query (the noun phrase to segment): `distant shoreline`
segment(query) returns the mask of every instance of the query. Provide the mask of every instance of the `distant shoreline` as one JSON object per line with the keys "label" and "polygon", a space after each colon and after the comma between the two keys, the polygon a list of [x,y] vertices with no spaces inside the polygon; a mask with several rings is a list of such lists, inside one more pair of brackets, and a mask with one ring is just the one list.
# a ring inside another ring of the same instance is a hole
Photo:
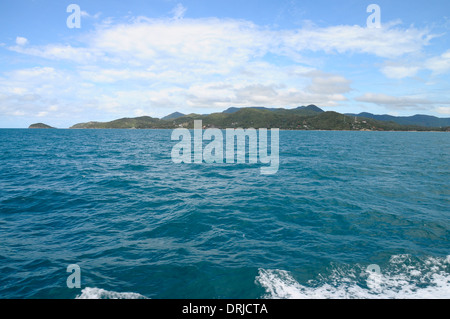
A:
{"label": "distant shoreline", "polygon": [[[325,111],[314,105],[302,106],[292,109],[256,107],[238,108],[232,107],[222,112],[203,115],[199,114],[184,114],[176,112],[160,119],[147,116],[128,118],[122,118],[106,122],[91,121],[73,125],[67,129],[175,129],[179,128],[194,129],[194,121],[202,121],[202,129],[216,128],[220,129],[235,128],[253,128],[257,129],[264,128],[276,128],[287,131],[418,131],[450,131],[450,118],[440,118],[422,115],[417,115],[409,117],[396,117],[384,115],[375,115],[370,113],[350,114],[343,114],[331,111]],[[54,128],[44,123],[31,124],[29,128],[48,129]]]}
{"label": "distant shoreline", "polygon": [[[171,131],[175,129],[171,128],[150,128],[144,129],[122,128],[63,128],[58,128],[54,127],[50,129],[31,129],[24,127],[26,128],[0,128],[0,130],[31,130],[35,131],[60,130],[58,131],[67,130],[75,131],[84,130],[88,130],[92,131],[101,130],[115,130],[119,131],[138,130],[144,131],[157,130],[164,130]],[[421,133],[425,132],[444,133],[449,133],[450,131],[438,130],[420,130],[422,131],[414,130],[387,130],[383,131],[375,130],[368,130],[370,131],[364,130],[304,130],[282,129],[278,129],[281,131],[285,131],[308,132],[377,132],[381,133],[386,132],[402,132]],[[247,127],[242,129],[248,129]],[[202,129],[204,131],[208,129]],[[226,130],[225,128],[220,130]]]}

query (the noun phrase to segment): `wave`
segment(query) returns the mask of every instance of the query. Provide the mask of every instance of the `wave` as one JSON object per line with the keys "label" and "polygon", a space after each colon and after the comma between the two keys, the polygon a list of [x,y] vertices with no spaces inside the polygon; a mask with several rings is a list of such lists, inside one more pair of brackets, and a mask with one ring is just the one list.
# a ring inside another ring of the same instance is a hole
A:
{"label": "wave", "polygon": [[409,255],[396,255],[391,257],[388,263],[381,268],[381,272],[372,272],[362,265],[348,266],[332,266],[330,271],[325,275],[319,275],[317,279],[310,280],[303,285],[296,281],[290,272],[283,270],[270,270],[260,269],[255,281],[265,289],[267,293],[261,298],[276,299],[448,299],[450,295],[450,256],[443,258],[429,257],[420,259],[414,258]]}
{"label": "wave", "polygon": [[81,291],[81,295],[77,295],[76,299],[148,299],[148,298],[138,293],[126,292],[119,292],[109,291],[99,288],[94,288],[86,287]]}
{"label": "wave", "polygon": [[[406,254],[392,256],[387,263],[376,267],[358,264],[354,265],[332,265],[324,273],[318,274],[316,278],[303,283],[296,280],[293,274],[285,270],[260,268],[254,282],[265,289],[265,294],[260,298],[271,299],[446,299],[450,298],[450,255],[446,257],[435,257],[417,258]],[[85,287],[75,299],[149,299],[142,294],[131,292],[119,292],[109,291],[99,288]],[[373,272],[374,268],[381,270]]]}

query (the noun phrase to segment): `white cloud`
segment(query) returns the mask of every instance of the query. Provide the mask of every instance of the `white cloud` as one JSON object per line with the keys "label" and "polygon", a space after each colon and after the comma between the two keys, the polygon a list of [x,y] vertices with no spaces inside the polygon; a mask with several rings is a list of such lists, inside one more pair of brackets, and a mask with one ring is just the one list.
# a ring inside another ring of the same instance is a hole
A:
{"label": "white cloud", "polygon": [[176,20],[178,20],[183,18],[185,13],[187,10],[182,4],[178,3],[177,6],[170,12],[174,14],[173,18]]}
{"label": "white cloud", "polygon": [[431,70],[435,73],[437,74],[441,74],[446,73],[450,71],[450,50],[447,50],[446,52],[439,56],[428,59],[425,64],[425,67]]}
{"label": "white cloud", "polygon": [[91,48],[78,48],[68,45],[50,44],[52,45],[38,46],[33,47],[13,46],[8,48],[11,50],[20,53],[40,57],[51,60],[67,60],[73,62],[82,64],[89,63],[94,63],[102,57],[104,58],[104,53],[103,53]]}
{"label": "white cloud", "polygon": [[56,73],[55,69],[51,67],[33,67],[35,68],[21,69],[12,71],[7,73],[10,77],[10,79],[14,80],[18,79],[24,82],[34,78],[42,78],[44,77],[48,79],[49,78],[53,77]]}
{"label": "white cloud", "polygon": [[357,101],[375,104],[385,106],[390,108],[403,109],[410,108],[423,109],[437,103],[429,99],[423,97],[407,96],[402,96],[398,97],[385,94],[377,93],[365,93],[365,94],[354,99]]}
{"label": "white cloud", "polygon": [[306,50],[344,53],[364,53],[381,57],[388,58],[398,57],[406,54],[420,51],[424,46],[428,45],[430,40],[435,37],[427,30],[422,30],[411,27],[407,29],[396,28],[394,23],[385,23],[382,28],[365,28],[357,25],[353,26],[342,25],[323,28],[314,27],[286,32],[283,37],[283,48],[302,50]]}
{"label": "white cloud", "polygon": [[403,78],[415,76],[420,69],[420,67],[416,66],[411,66],[391,65],[387,65],[389,66],[384,66],[381,70],[384,75],[389,78],[394,79],[403,79]]}
{"label": "white cloud", "polygon": [[23,116],[27,114],[23,111],[18,110],[16,111],[15,111],[11,113],[7,114],[9,115],[18,116]]}
{"label": "white cloud", "polygon": [[83,108],[83,100],[90,96],[95,96],[95,92],[94,88],[87,90],[82,86],[79,80],[69,71],[59,70],[52,67],[33,67],[5,72],[3,77],[0,77],[0,95],[2,98],[2,107],[1,114],[11,114],[13,110],[20,110],[29,115],[41,114],[41,116],[48,115],[56,113],[67,116],[69,118]]}
{"label": "white cloud", "polygon": [[[386,24],[382,29],[369,29],[358,26],[319,27],[312,25],[297,30],[282,30],[259,26],[249,21],[242,20],[209,18],[193,19],[183,18],[187,8],[180,4],[172,10],[173,18],[160,19],[138,18],[129,23],[102,22],[96,29],[78,38],[78,44],[53,43],[35,46],[29,45],[27,40],[18,40],[8,49],[23,54],[40,57],[49,60],[53,67],[41,67],[21,69],[4,73],[4,78],[0,78],[0,96],[4,96],[10,107],[17,108],[22,107],[27,114],[40,114],[56,112],[72,114],[88,109],[123,115],[165,115],[168,109],[204,108],[218,110],[234,105],[296,106],[313,103],[322,106],[336,106],[347,99],[346,94],[352,91],[350,79],[338,74],[320,71],[307,55],[316,52],[351,54],[360,53],[383,58],[395,58],[421,51],[433,37],[427,29],[405,28],[392,24]],[[416,99],[365,94],[359,101],[395,106],[426,105]],[[392,64],[381,69],[390,78],[401,78],[414,75],[419,68]],[[445,53],[437,59],[429,59],[428,68],[445,69],[448,57]],[[25,106],[20,106],[19,99],[27,99],[31,102]],[[62,60],[65,69],[56,68]],[[284,62],[280,65],[276,61],[280,57]],[[96,18],[85,11],[84,16]]]}
{"label": "white cloud", "polygon": [[132,79],[137,80],[149,80],[154,79],[161,78],[161,74],[157,74],[154,72],[147,70],[135,70],[127,68],[125,69],[110,69],[95,67],[88,67],[86,68],[80,68],[79,72],[82,78],[86,80],[98,83],[113,83],[121,81],[127,81]]}
{"label": "white cloud", "polygon": [[145,116],[147,113],[146,114],[145,110],[141,109],[135,109],[134,111],[134,115],[138,117],[143,116]]}
{"label": "white cloud", "polygon": [[85,11],[81,11],[80,13],[83,18],[97,19],[101,16],[101,12],[99,12],[94,15],[92,15]]}
{"label": "white cloud", "polygon": [[450,107],[440,107],[436,108],[436,111],[441,114],[450,115]]}
{"label": "white cloud", "polygon": [[222,109],[231,106],[298,106],[312,103],[324,106],[337,106],[339,102],[347,100],[345,96],[339,93],[340,88],[333,92],[327,88],[328,92],[315,92],[311,91],[310,87],[300,88],[272,83],[273,84],[261,84],[257,83],[244,85],[232,82],[226,83],[221,82],[219,83],[210,83],[191,86],[187,91],[187,102],[189,106],[194,107]]}
{"label": "white cloud", "polygon": [[27,44],[28,42],[28,40],[26,38],[22,37],[18,37],[20,36],[16,37],[16,44],[20,46],[23,46]]}
{"label": "white cloud", "polygon": [[[301,51],[349,53],[364,53],[381,57],[398,57],[405,54],[419,51],[428,44],[433,35],[427,30],[422,30],[411,27],[404,29],[388,24],[379,29],[370,29],[357,26],[348,26],[344,25],[323,28],[312,26],[295,30],[274,30],[256,25],[251,22],[242,20],[207,18],[203,19],[151,19],[140,16],[131,23],[122,23],[114,25],[102,25],[95,31],[84,38],[84,46],[74,47],[69,45],[51,44],[44,46],[35,46],[31,48],[9,47],[13,51],[47,58],[72,61],[76,63],[87,64],[102,61],[125,63],[131,62],[148,66],[151,61],[166,64],[175,62],[177,66],[186,64],[192,69],[196,67],[203,68],[215,65],[214,72],[226,71],[231,67],[241,64],[269,53],[286,56],[297,62],[302,58]],[[181,18],[185,8],[179,4],[174,12]]]}
{"label": "white cloud", "polygon": [[381,68],[382,73],[387,77],[393,79],[401,79],[415,76],[419,71],[426,70],[432,71],[433,75],[441,75],[450,72],[450,50],[448,50],[440,55],[429,58],[424,61],[420,62],[419,61],[411,62],[407,65],[399,63],[390,62],[386,65]]}
{"label": "white cloud", "polygon": [[343,77],[338,75],[328,74],[318,71],[313,71],[306,74],[306,75],[311,77],[312,81],[311,85],[308,88],[311,92],[319,94],[332,94],[347,93],[351,91],[350,85],[351,81]]}

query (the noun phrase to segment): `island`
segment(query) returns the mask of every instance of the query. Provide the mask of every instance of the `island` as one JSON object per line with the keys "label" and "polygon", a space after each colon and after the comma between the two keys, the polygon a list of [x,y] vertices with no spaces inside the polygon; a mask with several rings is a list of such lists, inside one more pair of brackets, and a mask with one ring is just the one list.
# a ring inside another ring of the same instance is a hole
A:
{"label": "island", "polygon": [[34,123],[36,124],[32,124],[27,128],[32,129],[55,129],[55,128],[46,124],[42,123]]}
{"label": "island", "polygon": [[[282,130],[337,130],[360,131],[450,131],[450,119],[439,119],[439,121],[430,122],[431,117],[427,117],[427,122],[423,121],[421,117],[412,117],[410,121],[406,123],[398,123],[394,117],[390,117],[386,120],[376,119],[369,116],[349,114],[343,114],[331,111],[326,112],[315,105],[308,105],[290,109],[281,108],[249,107],[240,108],[232,107],[222,112],[204,115],[175,113],[161,119],[146,116],[119,119],[108,122],[91,122],[75,124],[70,129],[167,129],[184,128],[193,129],[195,120],[202,120],[204,129],[211,128],[225,129],[230,128],[268,128],[278,128]],[[441,126],[430,126],[429,123],[437,123]]]}

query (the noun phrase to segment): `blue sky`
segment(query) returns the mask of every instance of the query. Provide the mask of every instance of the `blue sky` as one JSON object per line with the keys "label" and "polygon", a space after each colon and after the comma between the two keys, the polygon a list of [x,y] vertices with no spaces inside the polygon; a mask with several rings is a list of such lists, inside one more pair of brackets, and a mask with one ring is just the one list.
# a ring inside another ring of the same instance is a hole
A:
{"label": "blue sky", "polygon": [[[326,110],[401,115],[426,114],[450,118],[450,2],[446,0],[408,1],[341,1],[303,0],[259,1],[252,0],[130,1],[84,1],[10,0],[0,2],[0,127],[26,127],[31,123],[42,122],[58,127],[68,127],[76,123],[93,120],[102,121],[145,115],[160,117],[176,111],[187,113],[206,113],[219,112],[231,106],[295,107],[301,105],[315,104]],[[70,14],[65,10],[72,2],[81,8],[81,28],[69,28],[66,22]],[[373,3],[379,6],[381,14],[381,28],[369,28],[367,7]]]}

